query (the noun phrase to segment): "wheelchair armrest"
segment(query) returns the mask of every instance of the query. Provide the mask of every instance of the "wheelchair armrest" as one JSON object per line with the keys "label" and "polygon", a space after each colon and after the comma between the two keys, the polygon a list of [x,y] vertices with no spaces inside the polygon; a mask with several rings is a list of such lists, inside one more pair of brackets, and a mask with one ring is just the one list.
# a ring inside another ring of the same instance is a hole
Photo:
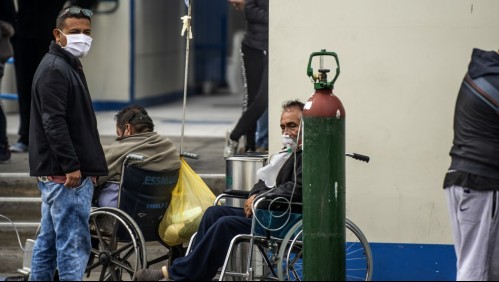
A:
{"label": "wheelchair armrest", "polygon": [[249,195],[249,191],[233,190],[225,190],[223,193],[218,196],[217,197],[214,202],[214,205],[217,205],[221,199],[226,198],[233,198],[244,199],[248,199]]}
{"label": "wheelchair armrest", "polygon": [[235,190],[231,189],[232,190],[226,190],[222,193],[228,195],[231,197],[238,198],[249,198],[249,196],[250,192],[248,191],[239,190]]}
{"label": "wheelchair armrest", "polygon": [[262,209],[266,209],[278,211],[285,211],[290,208],[292,213],[301,213],[303,204],[300,202],[291,202],[287,199],[273,198],[266,195],[261,195],[263,196],[258,196],[255,200],[253,204],[253,210]]}

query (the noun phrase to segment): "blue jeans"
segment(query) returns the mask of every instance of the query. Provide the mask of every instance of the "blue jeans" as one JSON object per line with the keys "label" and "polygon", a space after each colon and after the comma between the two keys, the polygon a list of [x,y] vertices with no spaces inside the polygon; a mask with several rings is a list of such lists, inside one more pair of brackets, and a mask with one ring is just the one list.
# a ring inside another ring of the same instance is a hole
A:
{"label": "blue jeans", "polygon": [[38,186],[42,197],[42,215],[40,232],[36,240],[33,252],[30,281],[52,281],[54,273],[57,267],[60,281],[81,281],[85,271],[91,250],[89,222],[93,192],[94,187],[91,179],[87,177],[78,188],[66,188],[63,184],[59,184],[52,182],[38,182]]}
{"label": "blue jeans", "polygon": [[256,140],[256,146],[257,148],[261,148],[268,149],[268,108],[257,121]]}

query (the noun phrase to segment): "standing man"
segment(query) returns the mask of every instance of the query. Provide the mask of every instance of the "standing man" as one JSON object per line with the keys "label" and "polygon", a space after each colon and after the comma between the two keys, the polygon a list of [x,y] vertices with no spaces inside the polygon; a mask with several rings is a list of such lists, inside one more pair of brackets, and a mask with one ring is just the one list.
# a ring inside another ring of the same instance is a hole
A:
{"label": "standing man", "polygon": [[499,281],[499,52],[474,49],[467,73],[459,91],[455,108],[453,145],[450,152],[452,161],[444,181],[444,187],[446,191],[457,259],[457,280],[492,281]]}
{"label": "standing man", "polygon": [[34,247],[30,280],[49,281],[53,279],[54,269],[58,269],[60,280],[82,280],[91,249],[90,239],[89,220],[94,184],[96,177],[108,175],[108,170],[97,128],[97,123],[86,81],[80,59],[88,53],[91,45],[91,11],[75,6],[64,9],[59,13],[53,33],[55,40],[51,44],[48,52],[42,60],[34,76],[32,92],[32,104],[30,126],[29,161],[31,176],[38,177],[38,184],[42,197],[42,209],[41,230]]}
{"label": "standing man", "polygon": [[[52,39],[53,22],[64,5],[68,1],[64,0],[37,1],[29,0],[17,0],[18,8],[16,23],[16,35],[13,40],[15,53],[15,65],[19,107],[20,123],[18,132],[19,136],[18,141],[10,146],[10,150],[15,153],[28,152],[31,102],[31,88],[34,74],[39,64],[43,57],[47,52]],[[81,7],[88,8],[96,6],[96,0],[71,0],[70,3]]]}

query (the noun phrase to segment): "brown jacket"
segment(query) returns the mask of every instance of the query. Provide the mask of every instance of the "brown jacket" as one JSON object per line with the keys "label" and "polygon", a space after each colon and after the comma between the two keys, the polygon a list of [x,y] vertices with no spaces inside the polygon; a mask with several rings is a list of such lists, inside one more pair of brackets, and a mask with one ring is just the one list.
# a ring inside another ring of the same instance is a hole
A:
{"label": "brown jacket", "polygon": [[145,157],[144,161],[134,162],[135,165],[144,169],[155,171],[166,171],[180,168],[180,156],[179,152],[170,139],[161,136],[154,131],[149,133],[143,133],[117,139],[114,143],[108,146],[103,146],[104,151],[109,171],[108,176],[100,177],[98,182],[101,185],[108,181],[120,181],[122,164],[128,154],[138,154]]}

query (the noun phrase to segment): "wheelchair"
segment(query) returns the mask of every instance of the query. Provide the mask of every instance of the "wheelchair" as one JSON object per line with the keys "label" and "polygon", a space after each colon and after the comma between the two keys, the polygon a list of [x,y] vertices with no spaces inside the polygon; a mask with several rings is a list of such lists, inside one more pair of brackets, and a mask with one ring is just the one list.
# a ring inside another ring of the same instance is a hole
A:
{"label": "wheelchair", "polygon": [[[104,281],[134,280],[137,271],[168,259],[169,263],[175,258],[184,255],[184,250],[181,246],[168,246],[160,238],[158,232],[158,226],[171,200],[171,194],[178,180],[179,170],[161,172],[149,171],[133,165],[132,161],[143,161],[143,156],[131,154],[126,157],[122,167],[122,177],[119,185],[118,208],[108,207],[92,208],[90,215],[90,227],[92,242],[92,248],[84,279]],[[168,250],[167,254],[159,251],[160,249],[157,242]],[[151,252],[155,253],[156,258],[149,260],[148,258]]]}
{"label": "wheelchair", "polygon": [[[219,270],[216,278],[220,281],[231,280],[284,280],[299,281],[303,279],[302,264],[302,255],[303,249],[301,203],[291,203],[277,199],[268,199],[264,197],[258,197],[253,203],[253,220],[250,234],[241,234],[234,237],[231,242],[223,265]],[[360,229],[351,221],[346,218],[346,281],[370,281],[372,277],[372,267],[373,263],[371,251],[368,241]],[[214,205],[225,204],[233,205],[235,201],[247,199],[249,195],[248,191],[227,190],[215,199]],[[189,253],[195,241],[195,233],[190,241],[186,252]]]}

